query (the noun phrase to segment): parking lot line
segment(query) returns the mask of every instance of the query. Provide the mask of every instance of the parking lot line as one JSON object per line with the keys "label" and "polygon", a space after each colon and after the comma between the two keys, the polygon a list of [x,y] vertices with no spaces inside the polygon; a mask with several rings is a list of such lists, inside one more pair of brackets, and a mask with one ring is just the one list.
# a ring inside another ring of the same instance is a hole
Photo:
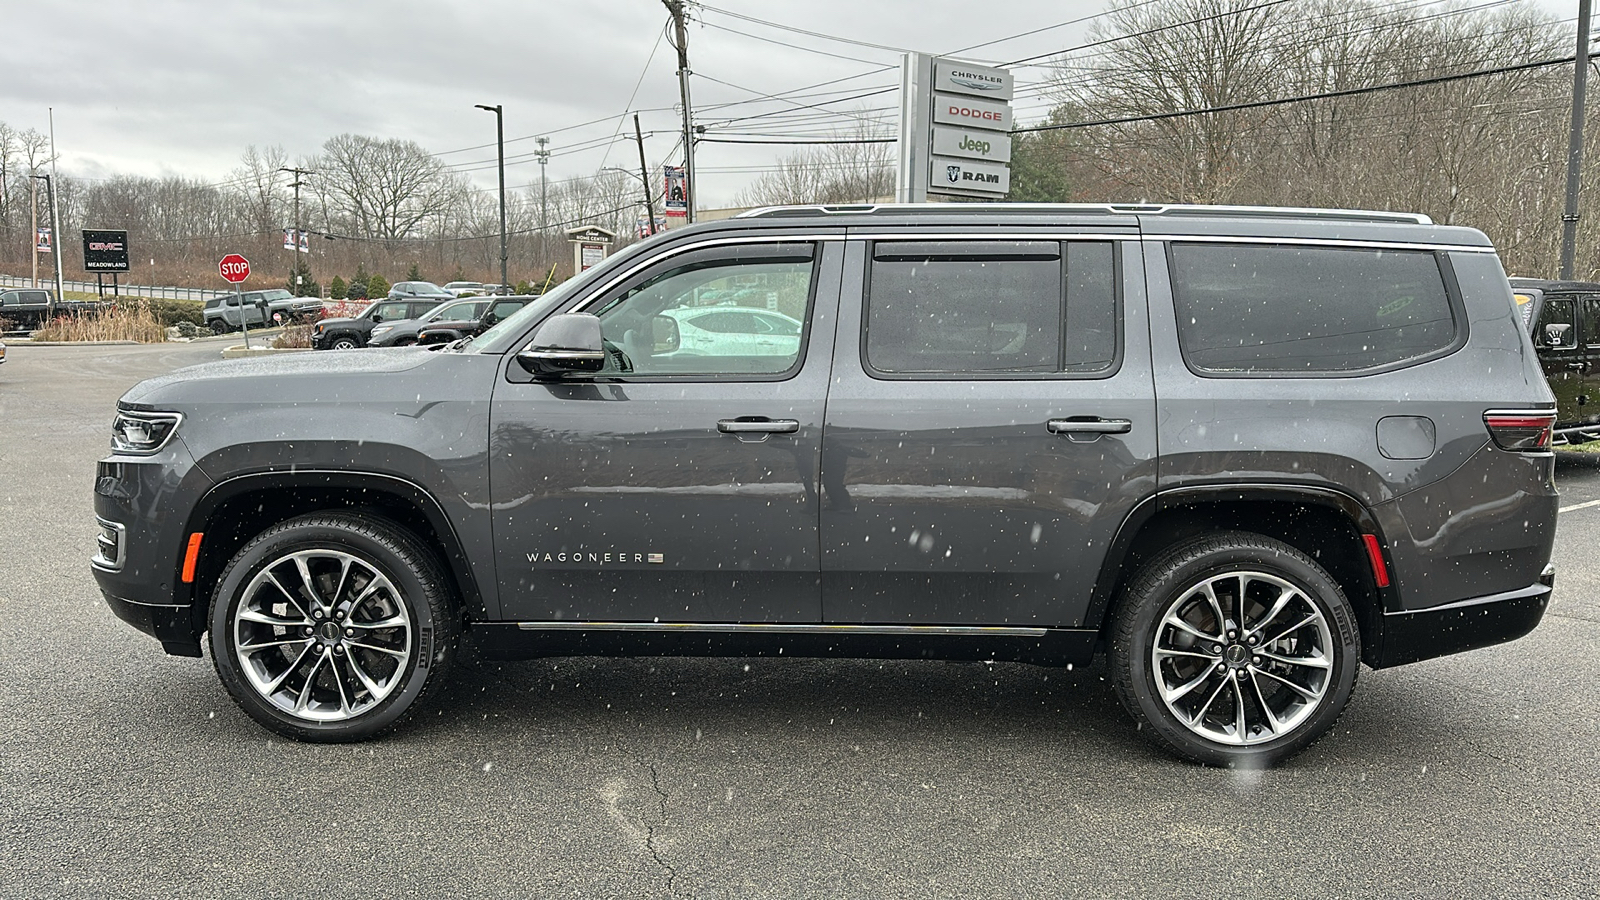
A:
{"label": "parking lot line", "polygon": [[1600,506],[1600,499],[1559,508],[1557,513],[1565,513],[1582,509]]}

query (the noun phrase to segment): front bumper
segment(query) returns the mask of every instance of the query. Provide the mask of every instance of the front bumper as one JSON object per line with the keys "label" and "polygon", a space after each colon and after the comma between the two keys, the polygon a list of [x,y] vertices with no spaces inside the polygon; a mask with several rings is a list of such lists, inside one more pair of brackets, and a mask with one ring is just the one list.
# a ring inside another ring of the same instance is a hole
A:
{"label": "front bumper", "polygon": [[1530,633],[1541,621],[1553,592],[1554,566],[1546,567],[1536,583],[1525,588],[1485,597],[1479,597],[1430,609],[1383,614],[1378,622],[1374,641],[1369,640],[1363,659],[1372,668],[1391,667],[1508,642]]}
{"label": "front bumper", "polygon": [[169,655],[198,657],[202,655],[198,634],[194,630],[191,607],[186,605],[149,604],[118,597],[103,588],[102,595],[115,615],[138,630],[157,639]]}

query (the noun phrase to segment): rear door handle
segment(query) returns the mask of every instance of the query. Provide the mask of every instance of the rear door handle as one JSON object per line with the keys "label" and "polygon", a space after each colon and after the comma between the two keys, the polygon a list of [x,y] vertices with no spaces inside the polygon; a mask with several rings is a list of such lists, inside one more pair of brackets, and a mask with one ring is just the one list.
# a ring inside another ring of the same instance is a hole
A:
{"label": "rear door handle", "polygon": [[795,433],[799,431],[799,421],[793,420],[742,419],[724,419],[717,422],[719,432],[730,434],[755,433],[772,434]]}
{"label": "rear door handle", "polygon": [[1587,370],[1587,364],[1582,362],[1576,362],[1574,363],[1568,363],[1566,367],[1571,370],[1576,370],[1581,372]]}
{"label": "rear door handle", "polygon": [[1125,434],[1131,430],[1132,422],[1126,419],[1053,419],[1046,422],[1049,432],[1056,434],[1091,433],[1096,434]]}

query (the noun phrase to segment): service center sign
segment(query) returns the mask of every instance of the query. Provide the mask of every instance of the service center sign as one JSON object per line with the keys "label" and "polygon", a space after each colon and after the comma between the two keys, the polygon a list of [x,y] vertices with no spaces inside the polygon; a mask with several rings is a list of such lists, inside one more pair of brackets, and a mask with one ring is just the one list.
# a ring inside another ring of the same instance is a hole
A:
{"label": "service center sign", "polygon": [[82,230],[84,267],[86,271],[97,272],[130,272],[126,231],[98,230]]}

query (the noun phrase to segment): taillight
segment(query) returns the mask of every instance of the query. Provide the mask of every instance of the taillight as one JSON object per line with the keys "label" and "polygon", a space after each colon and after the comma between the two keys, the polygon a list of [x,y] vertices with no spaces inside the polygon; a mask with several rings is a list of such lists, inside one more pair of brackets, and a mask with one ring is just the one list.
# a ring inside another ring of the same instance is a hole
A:
{"label": "taillight", "polygon": [[1544,451],[1551,449],[1553,424],[1556,418],[1556,412],[1552,410],[1492,410],[1484,413],[1484,421],[1496,445],[1502,449],[1516,451]]}

